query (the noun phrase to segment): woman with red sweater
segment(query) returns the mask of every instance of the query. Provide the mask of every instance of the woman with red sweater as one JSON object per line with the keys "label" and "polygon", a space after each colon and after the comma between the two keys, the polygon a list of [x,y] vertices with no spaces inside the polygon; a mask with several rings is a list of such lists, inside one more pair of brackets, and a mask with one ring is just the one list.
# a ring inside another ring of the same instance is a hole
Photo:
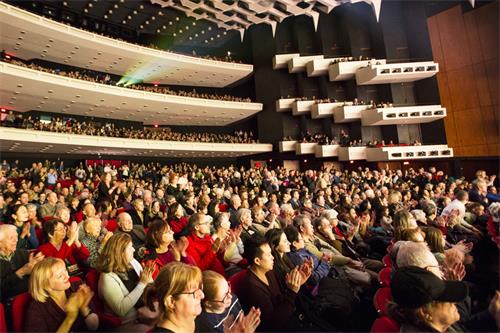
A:
{"label": "woman with red sweater", "polygon": [[[167,219],[169,225],[176,236],[177,236],[187,227],[188,223],[188,218],[184,216],[184,210],[179,203],[174,203],[169,206],[168,210]],[[186,233],[184,236],[188,234]]]}
{"label": "woman with red sweater", "polygon": [[47,242],[40,246],[38,250],[43,253],[46,257],[53,257],[61,259],[65,262],[70,275],[74,275],[78,273],[86,266],[88,257],[90,256],[89,250],[78,241],[78,226],[75,221],[67,227],[61,220],[53,219],[44,223],[43,228],[44,237]]}

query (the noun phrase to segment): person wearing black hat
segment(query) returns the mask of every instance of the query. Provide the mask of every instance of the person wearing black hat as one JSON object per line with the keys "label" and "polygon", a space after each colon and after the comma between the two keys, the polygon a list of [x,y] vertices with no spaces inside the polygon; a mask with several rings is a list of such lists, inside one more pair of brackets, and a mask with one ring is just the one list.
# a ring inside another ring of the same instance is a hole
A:
{"label": "person wearing black hat", "polygon": [[460,315],[455,304],[464,300],[468,295],[468,287],[464,282],[458,281],[446,281],[439,278],[436,275],[425,269],[413,266],[408,266],[397,270],[391,282],[391,290],[393,299],[396,304],[390,307],[390,315],[401,323],[400,332],[460,332],[464,330],[456,323],[460,320]]}

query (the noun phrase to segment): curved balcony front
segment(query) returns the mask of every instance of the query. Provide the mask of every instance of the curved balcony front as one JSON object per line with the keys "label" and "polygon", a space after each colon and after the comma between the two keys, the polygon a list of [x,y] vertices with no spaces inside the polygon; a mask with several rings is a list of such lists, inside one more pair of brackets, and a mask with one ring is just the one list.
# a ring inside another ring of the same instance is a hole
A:
{"label": "curved balcony front", "polygon": [[123,76],[133,80],[162,84],[192,86],[215,87],[225,87],[251,75],[253,71],[253,65],[235,63],[213,60],[190,56],[149,48],[107,37],[63,24],[37,15],[7,4],[0,1],[0,48],[24,60],[38,58],[57,63],[65,64]]}
{"label": "curved balcony front", "polygon": [[234,102],[228,101],[187,97],[155,93],[132,89],[96,83],[38,71],[8,63],[0,62],[0,79],[2,83],[0,91],[0,105],[21,112],[33,110],[85,116],[92,116],[113,119],[121,119],[141,122],[145,124],[172,125],[218,126],[224,126],[251,116],[261,111],[263,107],[261,103]]}
{"label": "curved balcony front", "polygon": [[167,158],[172,157],[196,157],[201,158],[234,157],[264,153],[272,151],[272,144],[244,144],[222,143],[184,142],[174,141],[146,140],[83,135],[28,130],[4,127],[0,127],[0,152],[10,152],[58,154],[62,156],[66,154],[73,155],[86,155],[155,157]]}

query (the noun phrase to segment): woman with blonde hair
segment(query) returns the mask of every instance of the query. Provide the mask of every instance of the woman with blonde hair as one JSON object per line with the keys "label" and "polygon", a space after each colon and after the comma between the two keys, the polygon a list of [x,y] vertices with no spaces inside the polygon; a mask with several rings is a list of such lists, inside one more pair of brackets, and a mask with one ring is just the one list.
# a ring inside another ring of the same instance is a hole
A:
{"label": "woman with blonde hair", "polygon": [[155,310],[155,303],[158,302],[159,310],[159,321],[152,332],[162,332],[191,333],[195,332],[195,318],[202,312],[201,302],[204,297],[202,282],[202,272],[197,266],[193,266],[178,262],[171,262],[162,268],[154,283],[147,288],[145,292],[145,301],[150,310]]}
{"label": "woman with blonde hair", "polygon": [[89,307],[93,294],[88,286],[84,285],[74,288],[69,281],[69,275],[63,260],[51,257],[48,257],[37,263],[33,268],[30,279],[30,293],[33,299],[27,310],[25,331],[30,332],[61,332],[96,330],[99,325],[99,318]]}
{"label": "woman with blonde hair", "polygon": [[143,269],[137,260],[134,259],[134,250],[131,237],[127,234],[121,233],[114,235],[108,240],[97,261],[96,267],[101,273],[98,285],[98,290],[99,296],[105,303],[106,309],[115,315],[121,317],[123,324],[131,324],[135,322],[138,316],[136,308],[140,307],[140,300],[146,285],[152,282],[152,276],[154,269],[153,265],[148,265]]}
{"label": "woman with blonde hair", "polygon": [[405,209],[401,209],[394,214],[393,222],[394,232],[394,237],[395,241],[401,240],[402,232],[406,229],[414,229],[419,228],[415,218],[409,211]]}

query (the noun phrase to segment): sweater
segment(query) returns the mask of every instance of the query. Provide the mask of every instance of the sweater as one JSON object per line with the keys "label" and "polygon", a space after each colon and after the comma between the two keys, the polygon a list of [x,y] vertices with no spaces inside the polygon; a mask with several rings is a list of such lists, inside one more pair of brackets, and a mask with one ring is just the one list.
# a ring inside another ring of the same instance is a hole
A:
{"label": "sweater", "polygon": [[0,260],[0,290],[1,300],[4,304],[7,299],[14,296],[28,291],[29,275],[26,275],[20,278],[14,273],[29,261],[29,253],[27,250],[17,249],[9,260],[2,258]]}
{"label": "sweater", "polygon": [[192,232],[187,238],[189,242],[186,252],[193,259],[196,264],[202,271],[207,270],[212,270],[217,272],[224,276],[224,268],[216,253],[212,249],[213,240],[209,234],[208,234],[201,238]]}

